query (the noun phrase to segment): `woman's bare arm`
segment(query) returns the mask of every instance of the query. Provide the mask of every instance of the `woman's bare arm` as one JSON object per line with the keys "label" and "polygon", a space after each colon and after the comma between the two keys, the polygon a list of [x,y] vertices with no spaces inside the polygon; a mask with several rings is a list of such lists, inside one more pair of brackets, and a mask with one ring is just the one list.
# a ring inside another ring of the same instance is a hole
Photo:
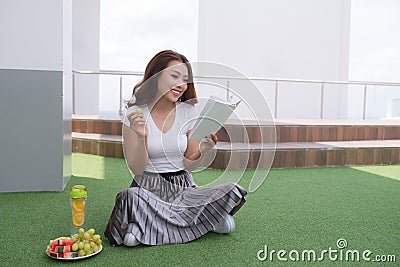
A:
{"label": "woman's bare arm", "polygon": [[[215,133],[213,133],[206,137],[206,141],[188,140],[187,148],[184,155],[184,164],[187,170],[191,171],[201,166],[208,165],[212,162],[206,162],[211,160],[206,157],[208,156],[210,151],[215,145],[217,143],[218,139]],[[189,135],[190,131],[186,134]]]}
{"label": "woman's bare arm", "polygon": [[148,160],[147,143],[147,130],[146,123],[143,117],[143,115],[139,115],[135,113],[132,113],[127,116],[130,122],[130,127],[123,125],[123,134],[125,154],[126,159],[128,167],[130,168],[135,175],[142,175],[145,168]]}

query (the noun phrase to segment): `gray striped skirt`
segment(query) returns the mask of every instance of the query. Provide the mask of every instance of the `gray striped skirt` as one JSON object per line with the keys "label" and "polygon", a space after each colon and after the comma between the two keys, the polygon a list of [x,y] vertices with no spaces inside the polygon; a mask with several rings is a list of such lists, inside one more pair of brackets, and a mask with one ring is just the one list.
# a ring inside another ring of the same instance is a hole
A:
{"label": "gray striped skirt", "polygon": [[242,187],[234,183],[228,183],[208,188],[198,188],[189,171],[181,171],[174,173],[163,174],[147,173],[135,176],[130,188],[121,191],[116,197],[115,205],[104,233],[110,244],[114,246],[122,244],[125,234],[131,232],[142,244],[151,245],[172,244],[189,242],[200,237],[213,229],[228,214],[232,215],[241,208],[245,201],[244,197],[247,193]]}

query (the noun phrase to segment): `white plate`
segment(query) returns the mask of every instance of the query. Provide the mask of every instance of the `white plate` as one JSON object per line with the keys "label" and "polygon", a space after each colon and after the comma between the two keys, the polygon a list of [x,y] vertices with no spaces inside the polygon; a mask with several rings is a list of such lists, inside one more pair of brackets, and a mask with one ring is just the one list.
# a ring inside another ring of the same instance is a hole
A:
{"label": "white plate", "polygon": [[89,255],[82,256],[73,258],[59,258],[50,256],[48,253],[46,253],[50,258],[60,260],[77,260],[84,259],[89,257],[94,256],[101,252],[103,247],[104,246],[100,245],[99,250],[96,252]]}

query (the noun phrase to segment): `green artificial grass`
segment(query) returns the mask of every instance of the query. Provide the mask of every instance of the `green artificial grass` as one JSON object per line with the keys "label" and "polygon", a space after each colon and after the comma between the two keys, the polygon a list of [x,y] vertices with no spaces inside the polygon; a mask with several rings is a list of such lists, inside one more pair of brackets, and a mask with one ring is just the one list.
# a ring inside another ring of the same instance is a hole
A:
{"label": "green artificial grass", "polygon": [[[131,248],[123,247],[111,247],[104,240],[102,253],[93,257],[77,261],[57,261],[46,256],[45,249],[50,239],[68,235],[70,223],[69,189],[76,184],[85,184],[88,190],[87,215],[87,227],[96,229],[104,239],[103,232],[114,204],[116,193],[129,186],[132,178],[123,160],[82,154],[73,154],[73,176],[64,192],[40,192],[0,193],[1,212],[0,227],[1,227],[0,266],[52,266],[66,264],[73,266],[269,266],[398,266],[400,259],[400,166],[381,166],[298,169],[288,169],[272,170],[262,185],[256,192],[248,194],[246,204],[234,217],[236,221],[236,231],[227,235],[210,233],[188,244],[167,245],[150,247],[142,246]],[[297,262],[291,261],[288,254],[292,251],[315,250],[319,258],[321,250],[338,249],[336,243],[339,238],[347,239],[347,247],[342,250],[371,250],[373,258],[376,254],[387,255],[395,255],[397,262],[393,263],[331,261],[326,253],[322,262],[301,261]],[[279,261],[275,252],[272,263],[268,257],[265,261],[259,261],[256,254],[267,246],[269,250],[285,250],[288,261]],[[219,176],[221,171],[207,170],[193,175],[198,184],[206,184]],[[247,170],[239,183],[247,188],[253,171]],[[231,172],[232,178],[237,177],[240,172]]]}

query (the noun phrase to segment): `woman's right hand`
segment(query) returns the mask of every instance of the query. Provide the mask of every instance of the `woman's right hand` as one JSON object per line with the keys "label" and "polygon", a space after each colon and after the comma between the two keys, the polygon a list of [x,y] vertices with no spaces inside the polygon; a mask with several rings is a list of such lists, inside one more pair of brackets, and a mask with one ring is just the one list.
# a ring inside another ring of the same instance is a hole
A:
{"label": "woman's right hand", "polygon": [[127,117],[130,123],[130,127],[138,136],[143,138],[147,137],[148,133],[147,127],[146,125],[146,121],[143,114],[138,114],[135,112],[128,114]]}

